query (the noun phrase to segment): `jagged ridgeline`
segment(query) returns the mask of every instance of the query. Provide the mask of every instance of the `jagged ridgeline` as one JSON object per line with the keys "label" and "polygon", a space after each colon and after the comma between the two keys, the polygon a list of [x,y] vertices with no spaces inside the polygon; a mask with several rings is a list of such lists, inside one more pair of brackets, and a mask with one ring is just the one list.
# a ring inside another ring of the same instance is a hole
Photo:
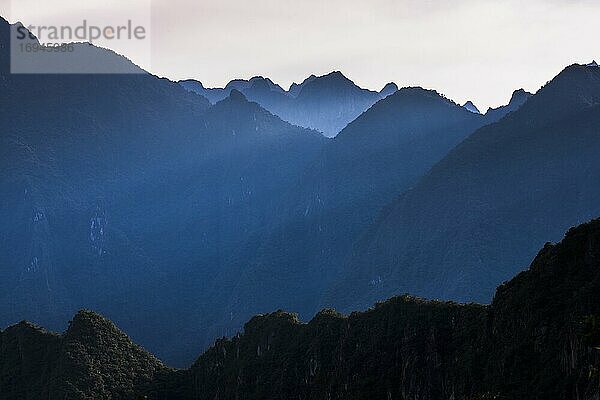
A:
{"label": "jagged ridgeline", "polygon": [[218,340],[189,370],[171,370],[132,342],[110,322],[89,311],[79,312],[63,335],[55,335],[25,322],[11,327],[0,335],[0,391],[3,400],[24,399],[332,399],[597,399],[600,393],[600,219],[570,230],[562,242],[555,245],[547,244],[534,260],[530,268],[499,288],[491,306],[471,305],[426,301],[406,295],[378,304],[371,310],[346,317],[331,310],[322,311],[308,324],[300,323],[295,316],[281,311],[254,318],[247,323],[243,333],[231,339]]}

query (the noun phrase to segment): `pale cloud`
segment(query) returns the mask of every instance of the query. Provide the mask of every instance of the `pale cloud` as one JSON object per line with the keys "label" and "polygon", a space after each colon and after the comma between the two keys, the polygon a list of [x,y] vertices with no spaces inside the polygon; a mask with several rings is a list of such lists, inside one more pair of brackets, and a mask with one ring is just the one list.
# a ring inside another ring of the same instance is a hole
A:
{"label": "pale cloud", "polygon": [[[285,86],[308,75],[340,70],[363,86],[378,89],[392,79],[400,85],[419,85],[436,89],[461,103],[471,98],[481,109],[505,103],[514,89],[520,88],[535,91],[568,64],[600,58],[597,21],[600,16],[600,2],[588,0],[497,0],[450,0],[446,1],[420,0],[325,1],[307,0],[153,0],[151,8],[152,57],[150,61],[136,53],[136,48],[126,48],[127,55],[153,73],[175,79],[196,78],[208,85],[222,85],[232,78],[248,78],[254,75],[266,75]],[[35,7],[19,7],[18,15],[10,15],[11,20],[41,20],[62,16],[75,21],[81,13],[70,1],[41,2]],[[84,3],[87,14],[123,16],[137,13],[131,1],[89,0]],[[13,0],[31,2],[38,0]]]}

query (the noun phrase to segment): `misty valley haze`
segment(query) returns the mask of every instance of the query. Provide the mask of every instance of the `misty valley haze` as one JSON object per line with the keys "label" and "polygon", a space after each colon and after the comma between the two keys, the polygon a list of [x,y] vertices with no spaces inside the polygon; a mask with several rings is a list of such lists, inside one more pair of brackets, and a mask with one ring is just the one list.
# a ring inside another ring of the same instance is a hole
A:
{"label": "misty valley haze", "polygon": [[[600,67],[594,62],[566,66],[534,94],[515,86],[508,104],[482,112],[472,101],[458,103],[435,90],[387,83],[378,92],[362,88],[339,71],[312,75],[286,89],[266,76],[232,80],[222,88],[206,88],[199,79],[174,81],[152,75],[116,52],[84,43],[73,44],[73,51],[23,59],[16,74],[11,59],[12,36],[24,27],[0,20],[0,256],[0,399],[289,399],[597,399],[600,394],[600,273],[600,102]],[[45,47],[35,36],[26,35],[28,44]]]}

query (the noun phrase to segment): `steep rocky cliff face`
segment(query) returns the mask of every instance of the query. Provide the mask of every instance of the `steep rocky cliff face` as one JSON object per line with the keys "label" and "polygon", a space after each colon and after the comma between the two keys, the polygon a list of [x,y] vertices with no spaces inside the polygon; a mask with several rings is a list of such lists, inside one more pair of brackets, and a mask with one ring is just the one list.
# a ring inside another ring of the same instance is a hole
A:
{"label": "steep rocky cliff face", "polygon": [[405,295],[378,304],[368,311],[344,316],[332,310],[323,310],[305,325],[295,315],[280,311],[255,317],[245,325],[244,332],[233,338],[219,340],[188,370],[170,370],[134,344],[108,321],[90,312],[79,312],[64,335],[55,335],[26,323],[11,327],[0,335],[0,391],[5,399],[190,399],[409,399],[413,400],[554,399],[599,399],[600,387],[600,219],[569,231],[562,242],[555,245],[547,244],[535,259],[530,268],[499,288],[491,306],[428,301]]}

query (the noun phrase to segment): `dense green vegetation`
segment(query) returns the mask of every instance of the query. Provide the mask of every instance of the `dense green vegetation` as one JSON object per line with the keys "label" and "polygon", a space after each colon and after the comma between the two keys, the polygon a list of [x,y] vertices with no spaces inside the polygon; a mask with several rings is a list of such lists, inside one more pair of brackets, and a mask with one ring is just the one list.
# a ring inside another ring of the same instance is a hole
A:
{"label": "dense green vegetation", "polygon": [[168,369],[158,360],[135,344],[109,321],[91,311],[80,311],[71,322],[67,331],[62,335],[56,335],[29,323],[23,322],[9,328],[0,335],[0,398],[5,399],[33,400],[46,399],[74,399],[81,400],[104,399],[125,399],[134,398],[140,387],[148,385],[157,373]]}
{"label": "dense green vegetation", "polygon": [[194,399],[413,399],[429,400],[450,399],[597,399],[600,394],[600,325],[600,219],[569,231],[562,243],[544,246],[528,270],[499,287],[491,306],[429,301],[405,295],[378,304],[368,311],[344,316],[332,310],[323,310],[308,323],[301,323],[296,316],[282,311],[254,317],[235,338],[218,340],[189,370],[170,370],[133,343],[109,321],[89,311],[79,312],[64,335],[55,335],[25,322],[11,327],[0,335],[0,391],[5,399],[133,399],[137,398],[181,400]]}
{"label": "dense green vegetation", "polygon": [[[600,311],[600,219],[571,230],[559,245],[546,245],[533,262],[531,268],[499,288],[491,306],[433,302],[407,296],[398,297],[377,305],[366,313],[354,313],[346,318],[330,310],[320,312],[309,324],[300,324],[293,315],[280,312],[252,319],[246,326],[243,335],[219,342],[201,357],[191,369],[172,381],[185,388],[180,398],[209,399],[219,398],[392,399],[592,399],[599,394],[598,368],[600,364],[600,352],[596,349],[600,332],[597,321]],[[152,395],[153,399],[172,398],[173,388],[166,391],[156,390]]]}

